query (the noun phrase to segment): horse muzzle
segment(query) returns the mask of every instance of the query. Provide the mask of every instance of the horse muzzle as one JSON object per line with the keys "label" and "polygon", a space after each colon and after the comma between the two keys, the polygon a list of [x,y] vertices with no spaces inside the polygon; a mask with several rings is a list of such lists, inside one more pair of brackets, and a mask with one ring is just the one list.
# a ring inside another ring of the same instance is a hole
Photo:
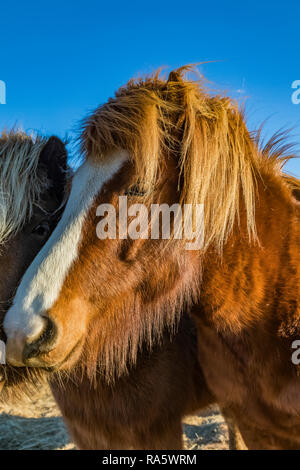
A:
{"label": "horse muzzle", "polygon": [[6,348],[6,360],[8,364],[17,367],[42,367],[47,366],[47,362],[42,358],[53,350],[55,346],[55,340],[57,336],[57,328],[54,322],[49,317],[43,317],[42,327],[39,332],[36,332],[34,336],[25,334],[19,330],[15,330],[6,332],[7,337]]}

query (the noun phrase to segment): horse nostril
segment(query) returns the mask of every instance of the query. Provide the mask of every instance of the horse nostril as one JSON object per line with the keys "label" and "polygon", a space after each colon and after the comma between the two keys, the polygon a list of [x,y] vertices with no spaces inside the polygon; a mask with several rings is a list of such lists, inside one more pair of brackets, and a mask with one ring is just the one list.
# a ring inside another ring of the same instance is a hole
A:
{"label": "horse nostril", "polygon": [[23,360],[24,362],[29,359],[37,356],[42,353],[47,353],[52,349],[55,339],[57,335],[57,328],[54,322],[49,318],[45,316],[46,325],[41,335],[37,339],[32,342],[25,345],[23,353]]}

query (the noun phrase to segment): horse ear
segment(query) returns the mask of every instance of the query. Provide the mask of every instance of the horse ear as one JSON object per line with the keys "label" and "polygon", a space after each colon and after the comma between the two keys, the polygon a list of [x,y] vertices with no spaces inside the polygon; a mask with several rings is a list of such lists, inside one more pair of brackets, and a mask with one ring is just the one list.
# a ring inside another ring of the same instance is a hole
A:
{"label": "horse ear", "polygon": [[183,83],[183,80],[181,74],[181,69],[177,70],[174,70],[169,73],[168,79],[167,81],[168,83],[173,82]]}
{"label": "horse ear", "polygon": [[60,202],[64,197],[67,179],[67,153],[65,145],[59,138],[55,136],[51,136],[48,140],[41,152],[39,160],[39,168],[46,172],[47,176],[51,184],[50,189],[55,195]]}

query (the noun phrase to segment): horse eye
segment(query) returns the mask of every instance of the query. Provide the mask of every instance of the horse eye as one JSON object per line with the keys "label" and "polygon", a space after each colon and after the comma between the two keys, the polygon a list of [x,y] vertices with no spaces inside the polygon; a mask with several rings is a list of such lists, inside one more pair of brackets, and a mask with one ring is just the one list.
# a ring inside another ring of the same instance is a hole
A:
{"label": "horse eye", "polygon": [[33,229],[32,233],[40,237],[45,237],[50,232],[50,228],[49,223],[45,221],[39,224]]}
{"label": "horse eye", "polygon": [[298,201],[300,201],[300,189],[293,189],[292,193],[294,198]]}

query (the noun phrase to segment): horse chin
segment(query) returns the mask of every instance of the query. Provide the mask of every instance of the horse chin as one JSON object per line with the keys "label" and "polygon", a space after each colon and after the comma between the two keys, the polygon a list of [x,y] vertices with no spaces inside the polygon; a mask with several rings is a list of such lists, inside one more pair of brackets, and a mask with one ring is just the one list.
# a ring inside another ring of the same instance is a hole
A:
{"label": "horse chin", "polygon": [[64,359],[57,364],[52,369],[56,371],[61,370],[68,370],[75,366],[79,361],[81,356],[82,351],[84,342],[84,341],[82,337],[73,347],[71,350]]}
{"label": "horse chin", "polygon": [[79,339],[67,354],[62,354],[63,358],[61,358],[58,350],[53,350],[52,352],[44,356],[33,357],[26,361],[26,367],[33,369],[38,369],[43,370],[47,372],[56,372],[62,370],[68,370],[75,366],[79,360],[81,355],[83,344],[83,339]]}

